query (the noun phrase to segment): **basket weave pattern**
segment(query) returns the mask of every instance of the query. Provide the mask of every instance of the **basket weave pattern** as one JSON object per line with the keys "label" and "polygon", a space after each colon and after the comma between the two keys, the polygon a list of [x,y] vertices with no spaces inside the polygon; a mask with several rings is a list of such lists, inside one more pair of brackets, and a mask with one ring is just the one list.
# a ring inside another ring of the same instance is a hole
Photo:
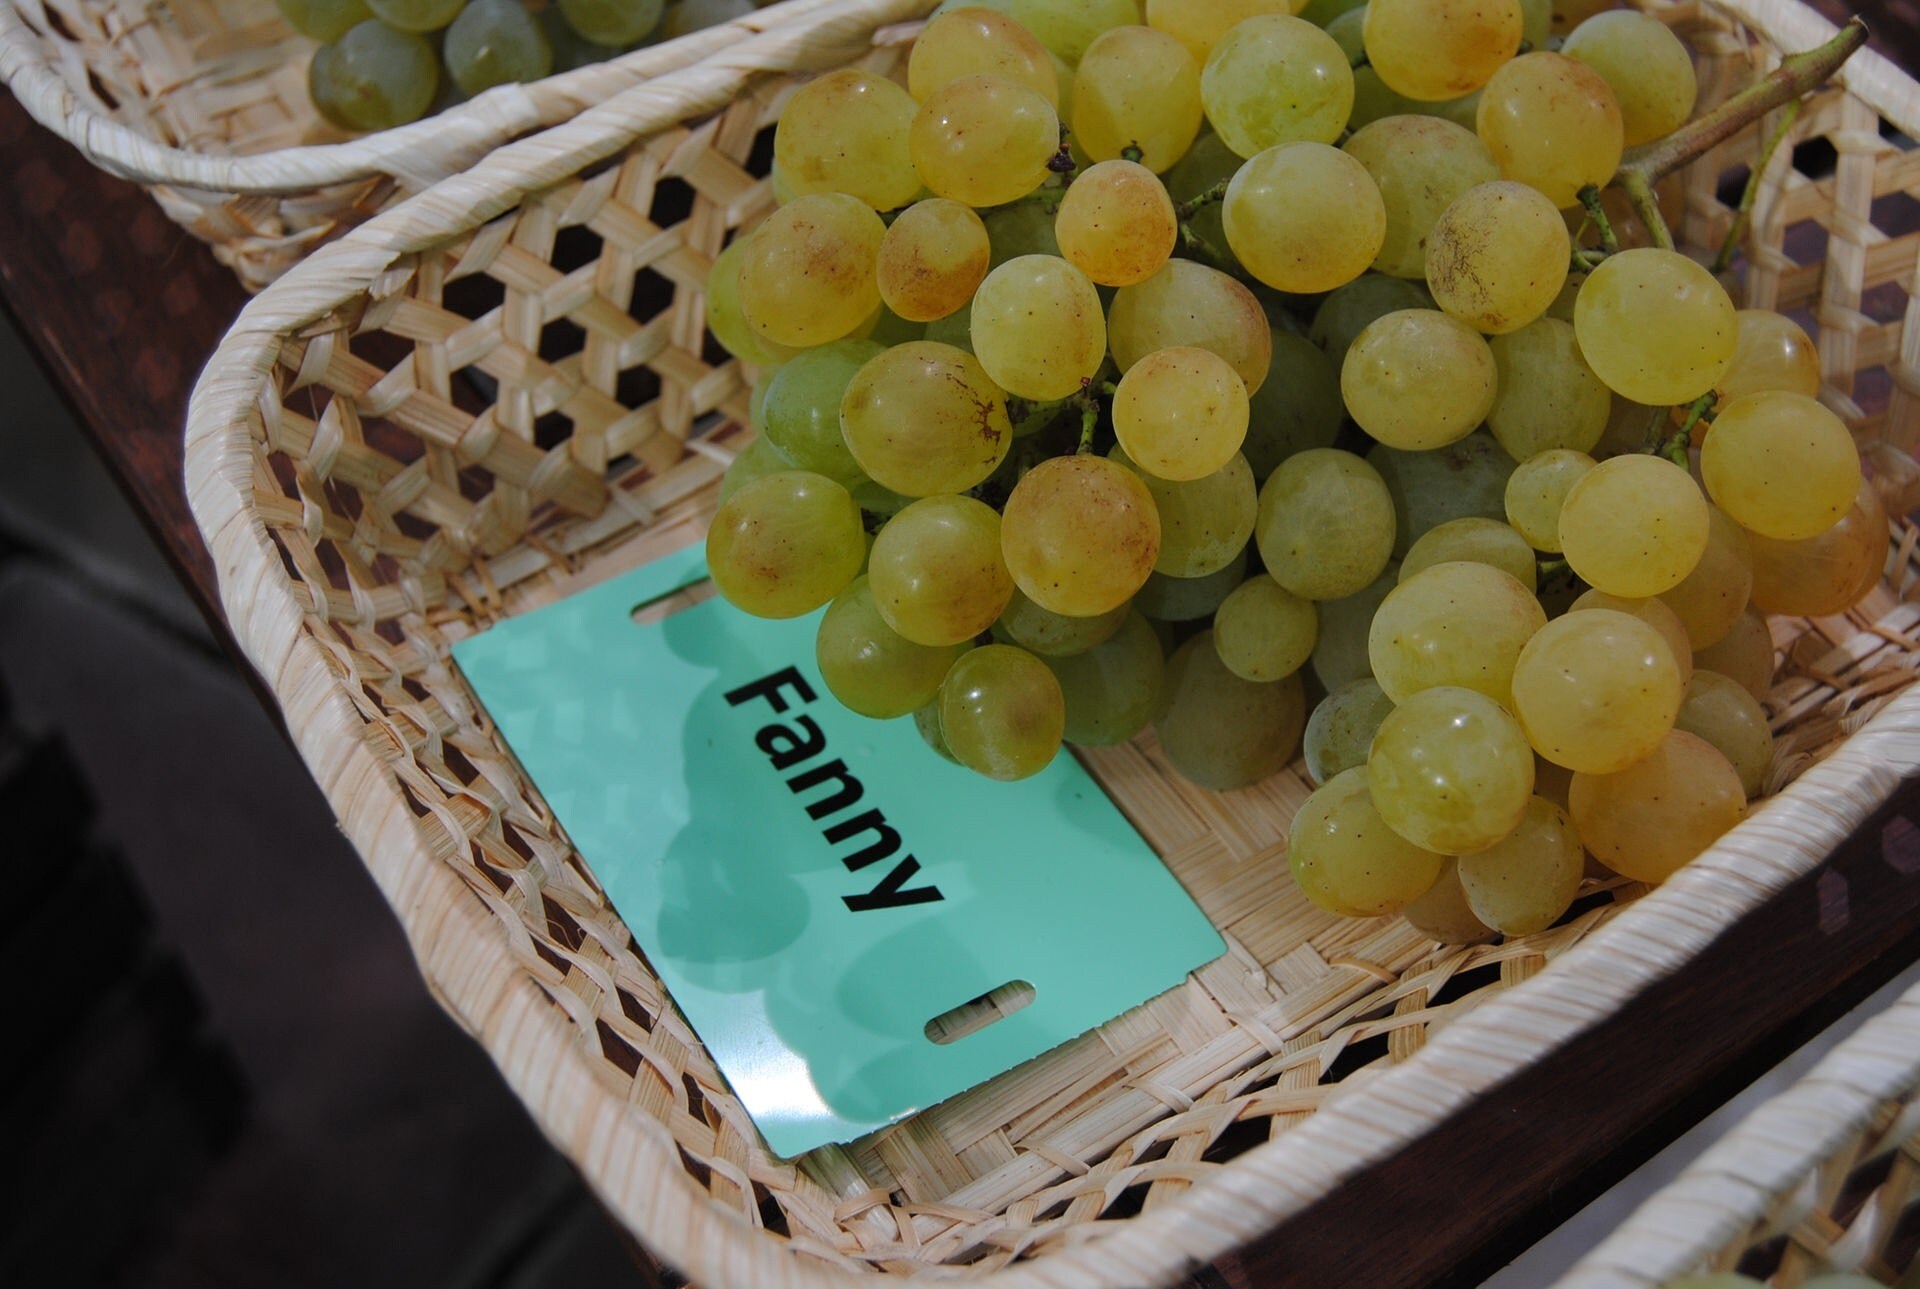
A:
{"label": "basket weave pattern", "polygon": [[[501,154],[362,229],[301,267],[249,309],[201,382],[189,425],[189,494],[222,568],[226,605],[330,799],[408,928],[429,982],[500,1063],[547,1130],[639,1234],[675,1261],[714,1283],[841,1284],[845,1273],[951,1266],[1072,1284],[1166,1279],[1252,1235],[1338,1178],[1277,1175],[1271,1146],[1343,1131],[1354,1162],[1389,1148],[1455,1093],[1422,1092],[1370,1127],[1358,1109],[1398,1065],[1567,953],[1588,960],[1662,908],[1691,927],[1661,934],[1668,957],[1816,862],[1833,838],[1770,805],[1727,850],[1643,901],[1633,885],[1594,888],[1563,926],[1502,945],[1440,950],[1395,919],[1337,920],[1301,899],[1284,866],[1285,828],[1309,788],[1300,766],[1233,795],[1196,790],[1166,768],[1150,737],[1084,759],[1227,937],[1231,952],[1176,990],[1013,1072],[858,1142],[785,1162],[770,1157],[605,898],[446,660],[454,641],[697,538],[712,507],[712,484],[745,440],[747,373],[704,336],[701,282],[728,237],[772,207],[764,170],[772,123],[796,79],[771,74],[848,33],[821,28],[794,49],[765,36]],[[1871,445],[1909,446],[1919,330],[1905,332],[1915,241],[1878,231],[1875,201],[1920,189],[1920,176],[1880,120],[1920,121],[1911,82],[1869,59],[1854,91],[1826,90],[1794,126],[1809,176],[1783,147],[1755,214],[1747,288],[1754,302],[1799,313],[1818,328],[1829,395]],[[1920,533],[1904,524],[1889,555],[1889,582],[1849,616],[1778,623],[1776,788],[1830,755],[1910,682],[1920,661]],[[1690,5],[1665,11],[1699,51],[1708,92],[1726,93],[1765,68],[1774,48],[1728,18]],[[1721,185],[1757,152],[1752,130],[1690,172],[1685,240],[1710,248],[1731,221]],[[1480,1064],[1460,1095],[1567,1032],[1571,1006]],[[1862,757],[1881,788],[1920,752],[1908,734]],[[912,28],[880,28],[858,61],[896,70]],[[1791,48],[1819,42],[1807,10],[1765,8]],[[860,17],[868,30],[932,6],[875,0]],[[1825,138],[1838,153],[1831,175],[1811,163]],[[1626,957],[1628,983],[1665,959]]]}

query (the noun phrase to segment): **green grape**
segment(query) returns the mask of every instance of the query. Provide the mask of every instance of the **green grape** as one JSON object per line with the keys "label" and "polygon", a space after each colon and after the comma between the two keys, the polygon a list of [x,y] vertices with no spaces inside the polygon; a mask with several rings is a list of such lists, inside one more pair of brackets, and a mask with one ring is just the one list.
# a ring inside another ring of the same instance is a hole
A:
{"label": "green grape", "polygon": [[1409,925],[1421,934],[1442,944],[1467,945],[1492,939],[1497,933],[1479,920],[1468,903],[1459,876],[1457,859],[1448,856],[1440,875],[1429,891],[1402,909],[1402,915]]}
{"label": "green grape", "polygon": [[[1141,21],[1137,0],[1013,0],[1007,11],[1055,55],[1070,65],[1080,64],[1097,38],[1109,29]],[[977,0],[961,0],[961,3],[977,3]]]}
{"label": "green grape", "polygon": [[[1350,127],[1357,129],[1394,116],[1413,115],[1431,115],[1441,119],[1439,113],[1431,111],[1436,105],[1409,98],[1388,86],[1375,68],[1368,64],[1354,68],[1354,105],[1349,120]],[[1366,8],[1364,4],[1358,9],[1340,17],[1342,23],[1353,22],[1357,33],[1364,27]],[[1470,130],[1471,121],[1454,123]],[[1329,28],[1329,34],[1342,38]]]}
{"label": "green grape", "polygon": [[566,19],[561,5],[556,3],[539,10],[538,17],[552,53],[554,74],[570,71],[615,57],[620,51],[619,47],[600,44],[583,35]]}
{"label": "green grape", "polygon": [[990,244],[986,226],[971,208],[948,198],[927,198],[908,207],[886,229],[876,259],[876,284],[884,304],[900,317],[924,323],[944,318],[966,307],[990,266]]}
{"label": "green grape", "polygon": [[[971,354],[973,350],[971,335],[971,300],[953,313],[927,323],[924,337],[927,341],[945,344]],[[1038,427],[1038,423],[1031,419],[1014,426],[1016,437]]]}
{"label": "green grape", "polygon": [[923,102],[951,82],[971,75],[988,74],[1020,82],[1043,94],[1057,110],[1061,102],[1059,81],[1049,51],[1024,27],[1005,13],[979,7],[965,7],[940,13],[927,23],[915,40],[908,58],[907,87],[914,99]]}
{"label": "green grape", "polygon": [[1488,433],[1477,432],[1435,451],[1405,451],[1383,445],[1369,449],[1365,458],[1381,476],[1393,498],[1396,515],[1395,557],[1405,557],[1416,539],[1435,526],[1452,519],[1473,516],[1498,519],[1504,517],[1504,491],[1515,465]]}
{"label": "green grape", "polygon": [[1061,258],[1030,254],[1012,259],[989,273],[973,297],[970,330],[976,356],[989,374],[1007,392],[1036,402],[1058,399],[1077,392],[1099,369],[1106,355],[1107,333],[1097,289],[1084,273]]}
{"label": "green grape", "polygon": [[1405,450],[1424,450],[1444,447],[1466,437],[1488,416],[1497,392],[1497,369],[1488,343],[1468,325],[1438,310],[1410,309],[1387,314],[1368,326],[1354,340],[1341,367],[1341,387],[1350,415],[1370,436],[1388,447]]}
{"label": "green grape", "polygon": [[1551,553],[1561,553],[1560,517],[1567,494],[1596,464],[1591,456],[1568,449],[1552,449],[1529,457],[1516,466],[1508,481],[1504,499],[1508,523],[1533,549]]}
{"label": "green grape", "polygon": [[1345,416],[1336,373],[1318,347],[1305,337],[1276,329],[1271,332],[1272,358],[1268,378],[1250,400],[1249,423],[1242,451],[1256,480],[1263,480],[1287,457],[1304,449],[1333,447]]}
{"label": "green grape", "polygon": [[1489,848],[1458,858],[1458,877],[1471,911],[1484,924],[1508,936],[1530,935],[1551,926],[1568,910],[1578,893],[1585,866],[1584,847],[1567,812],[1552,802],[1535,795],[1529,800],[1523,818],[1512,833]]}
{"label": "green grape", "polygon": [[1712,671],[1732,678],[1757,699],[1764,702],[1770,693],[1775,662],[1775,653],[1770,629],[1764,616],[1758,610],[1748,609],[1740,614],[1735,623],[1720,640],[1694,653],[1695,672]]}
{"label": "green grape", "polygon": [[1247,681],[1229,671],[1215,650],[1212,631],[1203,631],[1185,642],[1167,661],[1160,708],[1153,725],[1164,757],[1179,773],[1200,787],[1222,791],[1248,786],[1279,772],[1296,752],[1305,717],[1303,691],[1297,674],[1272,682]]}
{"label": "green grape", "polygon": [[1326,355],[1337,380],[1353,341],[1369,325],[1388,314],[1407,309],[1431,310],[1433,299],[1421,284],[1375,272],[1369,272],[1327,294],[1314,311],[1307,338]]}
{"label": "green grape", "polygon": [[1818,350],[1803,329],[1791,319],[1772,310],[1743,309],[1736,311],[1736,342],[1733,359],[1716,386],[1721,406],[1746,394],[1774,390],[1800,394],[1811,398],[1818,395],[1822,382]]}
{"label": "green grape", "polygon": [[1367,770],[1358,766],[1336,775],[1301,803],[1288,833],[1288,864],[1298,887],[1311,902],[1330,912],[1349,917],[1381,916],[1397,912],[1432,888],[1446,861],[1444,857],[1405,839],[1390,828],[1374,801]]}
{"label": "green grape", "polygon": [[989,237],[990,254],[989,271],[1023,255],[1043,255],[1057,257],[1061,255],[1053,213],[1038,202],[1018,202],[985,213],[981,216]]}
{"label": "green grape", "polygon": [[1764,789],[1772,760],[1774,741],[1765,709],[1754,695],[1736,679],[1708,670],[1695,670],[1675,722],[1675,728],[1701,737],[1721,752],[1736,771],[1747,799],[1758,797]]}
{"label": "green grape", "polygon": [[1484,87],[1497,69],[1514,57],[1522,36],[1524,17],[1519,0],[1375,0],[1368,4],[1364,30],[1366,51],[1371,66],[1391,89],[1410,98],[1430,102],[1455,99]]}
{"label": "green grape", "polygon": [[1367,753],[1379,726],[1395,705],[1373,677],[1367,676],[1350,681],[1321,699],[1308,719],[1303,736],[1303,754],[1308,774],[1316,786],[1324,784],[1343,771],[1365,764]]}
{"label": "green grape", "polygon": [[1718,506],[1745,529],[1783,542],[1814,537],[1832,527],[1850,506],[1861,479],[1859,456],[1847,427],[1836,415],[1810,397],[1795,393],[1764,391],[1737,398],[1719,408],[1701,452],[1701,472],[1708,494]]}
{"label": "green grape", "polygon": [[1303,293],[1327,291],[1355,279],[1369,267],[1385,242],[1386,214],[1381,192],[1364,165],[1348,154],[1323,142],[1292,142],[1261,151],[1240,168],[1229,183],[1223,205],[1223,224],[1228,245],[1249,274],[1280,291]]}
{"label": "green grape", "polygon": [[887,624],[910,642],[935,647],[961,644],[988,630],[1008,604],[1014,587],[1001,553],[1001,517],[984,503],[965,496],[945,495],[919,499],[901,510],[875,535],[868,564],[873,601]]}
{"label": "green grape", "polygon": [[1575,574],[1592,586],[1622,596],[1641,598],[1658,595],[1678,585],[1698,562],[1706,548],[1710,524],[1708,503],[1686,470],[1665,459],[1647,455],[1629,455],[1604,460],[1582,475],[1567,493],[1560,514],[1559,529],[1565,556]]}
{"label": "green grape", "polygon": [[731,462],[722,478],[718,493],[718,501],[723,503],[744,484],[763,475],[792,471],[798,466],[762,435],[753,439]]}
{"label": "green grape", "polygon": [[1216,42],[1201,71],[1200,90],[1206,116],[1217,134],[1240,156],[1249,158],[1278,144],[1304,141],[1331,144],[1344,133],[1353,104],[1353,75],[1348,56],[1324,30],[1284,12],[1252,16],[1226,30]]}
{"label": "green grape", "polygon": [[1126,286],[1147,280],[1165,264],[1175,246],[1179,227],[1174,205],[1159,177],[1145,167],[1128,160],[1100,161],[1082,172],[1068,188],[1055,217],[1055,231],[1061,256],[1101,286]]}
{"label": "green grape", "polygon": [[992,629],[996,639],[1019,646],[1043,657],[1064,657],[1082,653],[1108,639],[1117,632],[1131,610],[1129,601],[1099,616],[1075,617],[1055,613],[1035,603],[1016,587],[1005,610]]}
{"label": "green grape", "polygon": [[1207,350],[1189,346],[1156,350],[1130,366],[1119,382],[1111,404],[1115,435],[1131,460],[1147,473],[1176,482],[1201,479],[1225,467],[1238,453],[1246,433],[1250,407],[1243,383],[1227,361]]}
{"label": "green grape", "polygon": [[374,16],[391,28],[400,31],[421,34],[438,31],[447,26],[464,6],[467,0],[368,0],[368,5]]}
{"label": "green grape", "polygon": [[1060,683],[1066,707],[1065,741],[1079,745],[1108,746],[1123,743],[1145,729],[1159,705],[1166,668],[1159,640],[1144,616],[1129,610],[1116,634],[1087,650],[1070,655],[1042,658]]}
{"label": "green grape", "polygon": [[1639,619],[1659,633],[1675,663],[1683,691],[1690,682],[1693,674],[1692,647],[1684,625],[1671,608],[1658,598],[1631,598],[1612,595],[1595,589],[1589,589],[1573,600],[1567,612],[1604,609],[1622,612]]}
{"label": "green grape", "polygon": [[1630,10],[1614,10],[1589,17],[1570,33],[1560,48],[1562,53],[1595,69],[1610,87],[1620,107],[1625,145],[1630,147],[1662,137],[1685,123],[1692,113],[1698,89],[1691,54],[1684,42],[1665,23],[1648,14]]}
{"label": "green grape", "polygon": [[1335,449],[1309,449],[1286,459],[1260,489],[1254,538],[1269,574],[1292,593],[1311,600],[1333,600],[1356,594],[1380,575],[1392,553],[1395,531],[1392,498],[1378,472],[1359,456]]}
{"label": "green grape", "polygon": [[1129,148],[1138,150],[1138,162],[1157,174],[1168,170],[1187,150],[1197,136],[1203,117],[1199,67],[1187,49],[1175,38],[1153,28],[1129,23],[1106,30],[1093,40],[1077,63],[1071,120],[1072,134],[1079,147],[1095,162],[1120,158]]}
{"label": "green grape", "polygon": [[426,113],[435,96],[438,80],[438,61],[431,45],[418,35],[394,29],[381,21],[370,19],[354,25],[338,40],[315,49],[308,71],[309,92],[316,109],[331,123],[348,130],[369,131],[388,129],[419,119]]}
{"label": "green grape", "polygon": [[1576,772],[1570,790],[1571,812],[1585,846],[1607,867],[1638,882],[1660,883],[1744,818],[1746,797],[1738,775],[1726,757],[1705,740],[1684,731],[1670,731],[1644,758],[1612,773]]}
{"label": "green grape", "polygon": [[1766,612],[1802,616],[1830,616],[1852,608],[1878,584],[1888,557],[1888,516],[1873,483],[1863,479],[1846,514],[1831,528],[1815,537],[1788,542],[1749,533],[1753,565],[1752,606]]}
{"label": "green grape", "polygon": [[1403,584],[1414,575],[1438,564],[1464,561],[1483,564],[1501,570],[1532,593],[1537,582],[1538,570],[1533,546],[1512,524],[1480,517],[1465,517],[1434,526],[1414,542],[1399,569],[1399,579]]}
{"label": "green grape", "polygon": [[916,731],[927,746],[944,759],[955,764],[960,764],[947,745],[940,723],[940,705],[937,697],[933,702],[915,711],[913,717]]}
{"label": "green grape", "polygon": [[1065,724],[1064,700],[1058,680],[1042,661],[1014,646],[996,644],[971,649],[955,662],[942,683],[939,696],[940,730],[949,751],[959,763],[991,779],[1010,781],[1029,777],[1045,768],[1059,751]]}
{"label": "green grape", "polygon": [[1571,323],[1544,316],[1517,330],[1489,339],[1497,371],[1498,393],[1487,418],[1488,428],[1515,461],[1525,461],[1550,450],[1568,449],[1581,454],[1592,452],[1606,430],[1612,408],[1612,396],[1581,355]]}
{"label": "green grape", "polygon": [[935,700],[947,671],[965,650],[963,645],[932,647],[912,642],[893,631],[877,608],[867,575],[861,575],[833,600],[822,617],[816,636],[816,658],[823,681],[836,698],[852,712],[875,719],[889,719],[914,712]]}
{"label": "green grape", "polygon": [[840,427],[845,444],[864,472],[881,485],[911,497],[964,491],[987,479],[1006,456],[1013,437],[1003,393],[976,358],[957,348],[921,340],[887,349],[869,359],[852,378],[839,405]]}
{"label": "green grape", "polygon": [[1263,309],[1250,290],[1228,274],[1189,259],[1172,259],[1146,281],[1119,289],[1114,295],[1108,316],[1108,333],[1114,360],[1123,372],[1151,352],[1168,347],[1189,346],[1207,349],[1226,360],[1240,377],[1250,397],[1256,394],[1266,379],[1272,356],[1272,331]]}
{"label": "green grape", "polygon": [[1480,332],[1498,334],[1514,332],[1540,318],[1558,295],[1566,274],[1572,248],[1566,225],[1552,203],[1535,188],[1508,180],[1496,180],[1470,188],[1444,210],[1434,225],[1426,247],[1427,282],[1439,307]]}
{"label": "green grape", "polygon": [[744,17],[754,12],[753,0],[676,0],[667,9],[659,25],[655,30],[654,41],[662,42]]}
{"label": "green grape", "polygon": [[858,68],[844,68],[821,75],[801,86],[783,108],[774,135],[774,157],[792,194],[841,193],[855,197],[877,210],[891,210],[908,204],[922,187],[909,147],[909,135],[920,107],[906,90],[884,77]]}
{"label": "green grape", "polygon": [[884,351],[881,345],[865,340],[844,340],[802,351],[782,366],[764,384],[766,395],[760,415],[764,436],[799,468],[826,475],[852,488],[866,476],[845,443],[841,430],[841,406],[846,390],[861,368]]}
{"label": "green grape", "polygon": [[1466,854],[1492,846],[1513,831],[1524,815],[1533,792],[1533,756],[1517,722],[1500,703],[1475,690],[1451,686],[1422,689],[1397,705],[1381,724],[1370,749],[1365,771],[1375,805],[1391,830],[1418,846],[1442,854]]}
{"label": "green grape", "polygon": [[999,76],[973,75],[949,82],[921,104],[911,123],[908,138],[912,160],[923,183],[936,194],[979,208],[1015,201],[1042,185],[1059,144],[1059,119],[1048,97],[1026,84]]}
{"label": "green grape", "polygon": [[1145,0],[1145,19],[1147,24],[1177,38],[1194,57],[1196,63],[1203,66],[1216,43],[1235,25],[1257,15],[1295,13],[1295,7],[1287,0]]}
{"label": "green grape", "polygon": [[1611,254],[1589,274],[1576,297],[1574,323],[1580,350],[1596,374],[1618,395],[1649,406],[1685,404],[1716,386],[1732,360],[1738,338],[1735,311],[1727,293],[1706,269],[1678,252],[1652,248],[1634,248]]}
{"label": "green grape", "polygon": [[556,7],[567,24],[575,33],[596,45],[617,48],[628,46],[650,34],[661,22],[665,8],[663,0],[558,0]]}
{"label": "green grape", "polygon": [[1722,639],[1740,618],[1750,598],[1754,579],[1754,565],[1751,544],[1744,530],[1717,507],[1710,507],[1708,542],[1704,554],[1682,582],[1659,596],[1683,622],[1693,650],[1705,649]]}
{"label": "green grape", "polygon": [[276,6],[289,25],[302,34],[322,43],[337,40],[354,26],[374,17],[365,0],[276,0]]}
{"label": "green grape", "polygon": [[[1217,134],[1211,131],[1203,131],[1186,152],[1162,177],[1169,196],[1177,204],[1188,203],[1232,177],[1244,160]],[[1216,252],[1224,254],[1226,246],[1221,202],[1214,200],[1196,209],[1185,221],[1187,229]]]}
{"label": "green grape", "polygon": [[722,346],[742,361],[760,367],[779,366],[794,356],[798,349],[771,341],[758,334],[748,322],[739,301],[739,271],[750,239],[750,235],[734,239],[716,258],[708,277],[705,305],[707,326]]}
{"label": "green grape", "polygon": [[715,513],[706,542],[707,561],[714,585],[727,600],[748,613],[767,618],[794,618],[827,604],[849,584],[865,559],[867,546],[860,511],[845,488],[823,476],[800,470],[765,475],[739,486]]}
{"label": "green grape", "polygon": [[1535,187],[1557,208],[1576,205],[1581,187],[1605,185],[1615,174],[1625,145],[1621,109],[1605,79],[1595,70],[1560,53],[1542,50],[1520,55],[1498,69],[1486,85],[1476,110],[1476,130],[1507,178]]}
{"label": "green grape", "polygon": [[1193,577],[1175,577],[1157,572],[1151,573],[1133,598],[1133,605],[1152,621],[1169,623],[1198,621],[1214,614],[1225,599],[1244,579],[1248,560],[1244,547],[1226,566],[1211,573]]}
{"label": "green grape", "polygon": [[1368,646],[1372,673],[1390,699],[1403,705],[1412,695],[1432,687],[1465,687],[1506,706],[1512,703],[1516,662],[1530,639],[1547,623],[1546,615],[1528,587],[1493,565],[1461,561],[1438,564],[1406,578],[1386,597],[1373,617]]}
{"label": "green grape", "polygon": [[1194,578],[1218,571],[1244,550],[1255,526],[1257,494],[1252,471],[1241,454],[1235,454],[1220,470],[1192,481],[1172,481],[1141,470],[1118,444],[1108,456],[1136,470],[1152,496],[1159,519],[1160,548],[1154,571],[1173,577]]}
{"label": "green grape", "polygon": [[1437,117],[1413,115],[1387,115],[1358,128],[1341,147],[1365,166],[1381,192],[1386,214],[1385,239],[1371,266],[1377,271],[1399,278],[1426,279],[1429,237],[1440,215],[1454,200],[1476,186],[1499,178],[1498,168],[1484,144],[1469,130]]}
{"label": "green grape", "polygon": [[1580,773],[1607,774],[1624,768],[1652,752],[1671,728],[1685,691],[1677,665],[1661,633],[1635,617],[1613,610],[1594,608],[1556,618],[1538,631],[1522,650],[1512,677],[1514,707],[1534,749],[1543,757]]}
{"label": "green grape", "polygon": [[1323,28],[1327,27],[1337,18],[1344,14],[1365,8],[1365,0],[1309,0],[1308,4],[1299,11],[1299,16]]}
{"label": "green grape", "polygon": [[1372,676],[1368,642],[1372,621],[1379,606],[1397,584],[1397,563],[1390,562],[1382,576],[1355,595],[1317,603],[1319,632],[1310,664],[1322,687],[1332,692],[1355,680]]}
{"label": "green grape", "polygon": [[881,306],[874,265],[886,227],[878,214],[863,201],[843,193],[804,194],[771,212],[746,242],[738,270],[738,302],[754,333],[779,345],[802,347],[827,343],[854,334]]}
{"label": "green grape", "polygon": [[1017,586],[1031,599],[1049,611],[1074,616],[1104,615],[1136,594],[1151,572],[1159,550],[1159,524],[1153,497],[1132,469],[1098,456],[1074,455],[1047,459],[1019,479],[1003,509],[1002,541],[1005,560]]}
{"label": "green grape", "polygon": [[1310,658],[1317,636],[1317,615],[1313,602],[1294,595],[1267,575],[1256,575],[1237,586],[1219,605],[1214,620],[1215,646],[1225,667],[1244,679],[1256,681],[1277,680],[1297,672]]}

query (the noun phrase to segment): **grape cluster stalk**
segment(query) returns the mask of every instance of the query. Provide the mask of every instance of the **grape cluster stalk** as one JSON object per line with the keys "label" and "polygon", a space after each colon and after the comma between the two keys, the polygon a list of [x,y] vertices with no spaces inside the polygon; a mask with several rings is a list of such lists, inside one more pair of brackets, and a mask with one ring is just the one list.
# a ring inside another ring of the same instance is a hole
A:
{"label": "grape cluster stalk", "polygon": [[900,77],[844,68],[800,87],[776,128],[771,185],[780,205],[715,259],[706,300],[712,333],[755,372],[752,440],[725,475],[707,554],[719,592],[747,612],[785,618],[821,610],[817,659],[827,687],[854,713],[913,721],[933,751],[994,780],[1036,774],[1066,745],[1116,745],[1149,731],[1168,765],[1204,790],[1244,789],[1301,757],[1316,788],[1292,822],[1288,862],[1305,897],[1343,916],[1398,914],[1446,943],[1547,928],[1596,876],[1659,883],[1744,816],[1772,760],[1764,707],[1774,659],[1764,614],[1837,613],[1872,589],[1887,552],[1887,519],[1845,425],[1821,404],[1818,355],[1789,318],[1736,307],[1715,269],[1673,249],[1670,174],[1717,141],[1823,83],[1865,39],[1859,24],[1701,113],[1689,50],[1659,19],[1596,0],[1550,7],[1539,0],[1145,0],[947,0],[919,33]]}

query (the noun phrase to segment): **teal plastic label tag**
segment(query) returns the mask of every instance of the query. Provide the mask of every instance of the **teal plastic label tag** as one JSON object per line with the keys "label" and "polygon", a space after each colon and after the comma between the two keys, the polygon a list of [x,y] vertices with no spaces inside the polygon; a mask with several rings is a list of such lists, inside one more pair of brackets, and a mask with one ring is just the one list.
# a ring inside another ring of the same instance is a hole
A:
{"label": "teal plastic label tag", "polygon": [[762,621],[714,599],[643,625],[634,611],[706,577],[698,546],[506,622],[454,647],[454,658],[775,1154],[785,1157],[860,1136],[995,1076],[1161,993],[1225,950],[1220,935],[1080,764],[1064,753],[1044,773],[1013,785],[989,782],[931,753],[909,719],[874,722],[843,709],[822,684],[813,657],[818,613],[790,621]]}

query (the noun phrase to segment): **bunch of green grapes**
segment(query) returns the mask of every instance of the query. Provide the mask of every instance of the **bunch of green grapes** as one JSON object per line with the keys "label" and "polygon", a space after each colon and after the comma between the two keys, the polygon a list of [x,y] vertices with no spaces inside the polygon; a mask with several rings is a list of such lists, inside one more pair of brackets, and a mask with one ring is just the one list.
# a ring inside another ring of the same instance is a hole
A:
{"label": "bunch of green grapes", "polygon": [[715,259],[706,303],[713,334],[754,372],[753,441],[728,470],[707,553],[720,592],[750,613],[820,616],[817,658],[826,684],[850,709],[878,720],[911,717],[935,751],[993,779],[1035,774],[1066,744],[1109,745],[1152,731],[1154,754],[1201,789],[1240,790],[1301,759],[1316,788],[1294,820],[1288,858],[1305,898],[1343,916],[1405,915],[1445,942],[1534,933],[1559,920],[1595,874],[1659,883],[1740,819],[1770,777],[1768,612],[1839,613],[1872,588],[1887,552],[1887,522],[1843,423],[1819,402],[1819,361],[1804,332],[1776,313],[1737,310],[1715,275],[1656,236],[1660,213],[1600,197],[1627,147],[1669,134],[1693,113],[1692,60],[1658,20],[1611,8],[1577,24],[1555,50],[1516,0],[1378,0],[1320,24],[1287,3],[949,1],[925,24],[898,79],[854,68],[814,78],[792,96],[773,139],[775,210]]}
{"label": "bunch of green grapes", "polygon": [[465,0],[275,0],[282,15],[294,29],[318,42],[307,72],[310,96],[323,118],[350,131],[376,131],[402,125],[501,84],[529,82],[612,57],[623,51],[738,18],[756,8],[753,0]]}

